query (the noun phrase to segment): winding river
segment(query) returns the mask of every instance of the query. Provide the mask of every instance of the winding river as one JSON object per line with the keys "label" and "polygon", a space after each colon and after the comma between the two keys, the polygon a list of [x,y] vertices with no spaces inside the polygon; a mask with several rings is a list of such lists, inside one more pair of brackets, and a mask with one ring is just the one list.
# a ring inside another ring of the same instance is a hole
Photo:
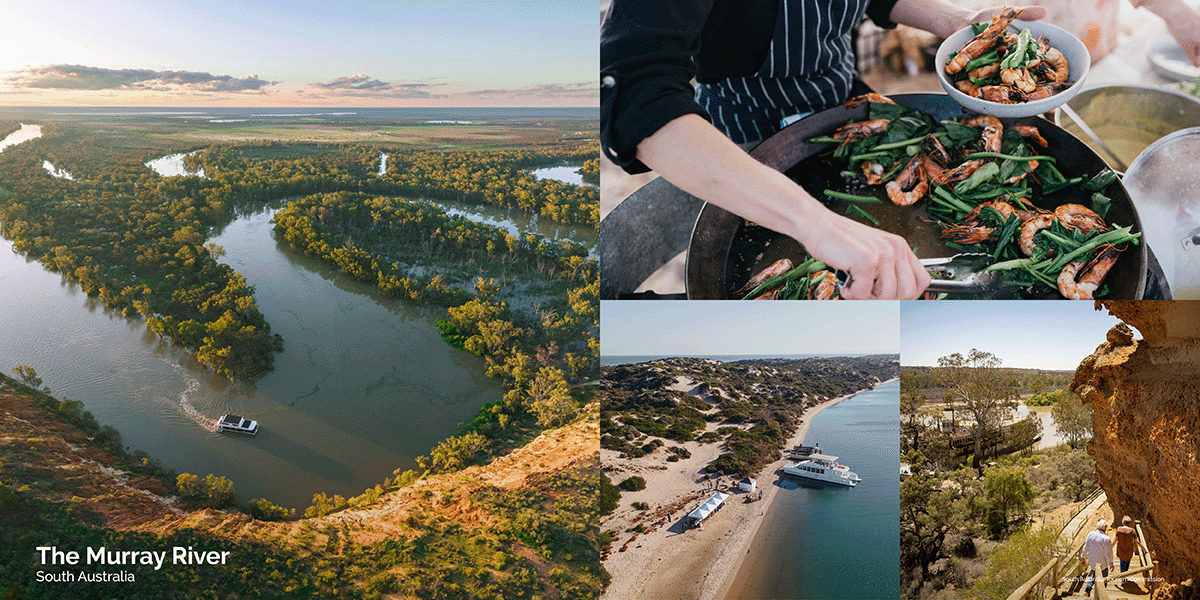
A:
{"label": "winding river", "polygon": [[[15,364],[31,365],[57,397],[81,400],[101,423],[118,427],[128,448],[145,450],[176,471],[227,476],[234,481],[241,502],[260,496],[282,505],[304,509],[315,492],[354,496],[400,469],[415,468],[413,457],[426,453],[486,403],[500,398],[504,390],[484,376],[483,360],[445,345],[434,328],[435,313],[381,297],[373,288],[346,277],[274,240],[271,221],[274,210],[267,208],[236,220],[210,240],[227,250],[224,260],[246,276],[264,315],[285,341],[285,352],[276,355],[275,370],[252,385],[235,384],[202,369],[188,353],[156,339],[140,319],[129,320],[113,314],[62,277],[15,253],[9,240],[0,240],[0,347],[0,368],[10,373]],[[211,432],[210,423],[224,413],[241,414],[260,421],[261,432],[255,437]]]}

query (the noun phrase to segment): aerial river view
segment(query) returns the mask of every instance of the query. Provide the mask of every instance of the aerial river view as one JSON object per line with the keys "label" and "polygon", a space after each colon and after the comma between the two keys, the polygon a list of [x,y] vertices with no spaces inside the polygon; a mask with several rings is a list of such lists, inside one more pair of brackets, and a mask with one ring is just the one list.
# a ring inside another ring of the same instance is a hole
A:
{"label": "aerial river view", "polygon": [[[15,252],[11,240],[0,240],[0,349],[0,369],[31,365],[56,397],[82,401],[101,423],[117,426],[127,447],[144,450],[175,471],[227,476],[235,483],[240,501],[262,496],[280,505],[304,509],[315,492],[355,496],[398,470],[416,468],[415,457],[426,453],[482,407],[505,394],[501,386],[486,377],[483,359],[445,344],[433,323],[445,313],[397,301],[276,239],[271,220],[282,200],[238,218],[209,239],[227,252],[222,260],[247,277],[263,315],[285,342],[272,372],[252,384],[234,383],[203,368],[191,354],[157,338],[138,316],[128,320],[82,292],[78,285]],[[443,204],[449,212],[519,232],[575,238],[594,247],[594,230],[539,221],[506,208]],[[215,420],[227,412],[258,420],[261,429],[255,437],[213,432]],[[146,164],[163,176],[184,174],[181,153]],[[41,128],[26,126],[6,140],[18,143],[39,137]]]}

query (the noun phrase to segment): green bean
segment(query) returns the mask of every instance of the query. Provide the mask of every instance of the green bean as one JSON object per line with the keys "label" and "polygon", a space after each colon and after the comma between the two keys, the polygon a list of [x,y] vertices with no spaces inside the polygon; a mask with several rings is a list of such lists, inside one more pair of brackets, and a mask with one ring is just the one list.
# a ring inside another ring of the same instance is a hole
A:
{"label": "green bean", "polygon": [[1030,161],[1040,161],[1055,162],[1055,158],[1050,156],[1017,156],[991,152],[979,152],[966,155],[968,159],[985,158],[997,158],[1005,160]]}
{"label": "green bean", "polygon": [[881,199],[871,196],[863,196],[850,194],[826,189],[823,194],[832,198],[853,202],[874,203],[881,203]]}

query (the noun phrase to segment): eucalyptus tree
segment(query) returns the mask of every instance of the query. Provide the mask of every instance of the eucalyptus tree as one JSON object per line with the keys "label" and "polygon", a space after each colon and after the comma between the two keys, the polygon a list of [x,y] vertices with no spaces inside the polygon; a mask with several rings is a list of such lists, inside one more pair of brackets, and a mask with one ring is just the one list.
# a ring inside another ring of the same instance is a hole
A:
{"label": "eucalyptus tree", "polygon": [[1002,360],[994,354],[973,348],[966,356],[956,353],[938,358],[939,378],[946,391],[945,397],[948,402],[959,405],[959,409],[972,417],[974,422],[971,427],[974,443],[972,466],[982,474],[981,455],[984,450],[984,441],[990,431],[998,431],[1008,412],[1016,407],[1019,398],[1017,378],[1009,371],[1001,368]]}

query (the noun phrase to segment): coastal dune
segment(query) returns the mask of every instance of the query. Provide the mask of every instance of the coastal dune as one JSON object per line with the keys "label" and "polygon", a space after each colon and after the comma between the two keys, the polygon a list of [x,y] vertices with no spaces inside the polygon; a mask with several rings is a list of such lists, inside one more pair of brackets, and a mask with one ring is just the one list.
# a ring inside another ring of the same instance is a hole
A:
{"label": "coastal dune", "polygon": [[[638,492],[623,492],[619,508],[602,525],[602,530],[615,533],[610,552],[602,559],[613,580],[601,598],[608,600],[654,599],[659,600],[708,600],[726,597],[751,545],[780,488],[760,479],[761,501],[746,502],[747,493],[733,492],[721,508],[704,521],[702,528],[685,530],[682,519],[718,486],[727,489],[736,486],[736,479],[724,477],[715,482],[705,478],[704,468],[722,453],[722,444],[691,442],[681,445],[691,453],[691,458],[668,463],[666,453],[659,452],[637,459],[621,458],[617,451],[601,449],[601,462],[610,478],[616,483],[636,474],[646,480],[646,489]],[[858,393],[831,399],[807,410],[787,444],[788,448],[803,443],[814,418],[824,410]],[[780,460],[765,466],[758,475],[769,477],[790,461]],[[633,509],[632,502],[644,502],[651,507],[645,511]],[[715,430],[717,425],[710,422],[709,429]]]}

